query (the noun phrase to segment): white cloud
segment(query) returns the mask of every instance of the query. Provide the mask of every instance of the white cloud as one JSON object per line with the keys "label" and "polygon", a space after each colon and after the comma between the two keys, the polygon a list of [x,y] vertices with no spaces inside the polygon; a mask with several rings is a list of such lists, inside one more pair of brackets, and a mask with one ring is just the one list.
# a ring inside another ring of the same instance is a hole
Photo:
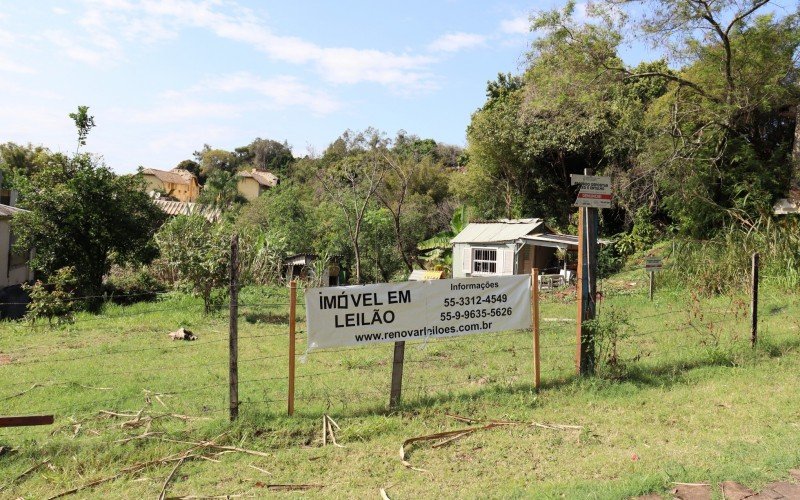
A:
{"label": "white cloud", "polygon": [[131,110],[127,111],[117,110],[116,112],[121,114],[129,121],[137,123],[173,123],[193,119],[231,119],[240,116],[245,106],[214,102],[208,102],[186,98],[177,100],[173,99],[168,102],[160,103],[151,109],[145,110]]}
{"label": "white cloud", "polygon": [[26,74],[32,74],[36,71],[29,67],[22,64],[16,62],[0,54],[0,71],[13,73]]}
{"label": "white cloud", "polygon": [[64,15],[68,13],[68,10],[65,9],[60,7],[53,7],[52,10],[53,13],[57,15]]}
{"label": "white cloud", "polygon": [[210,90],[231,93],[235,92],[250,91],[269,99],[265,105],[272,108],[303,107],[318,115],[325,115],[339,110],[342,104],[325,92],[313,89],[291,76],[282,76],[266,79],[244,72],[208,79],[191,90],[195,92],[200,92]]}
{"label": "white cloud", "polygon": [[528,15],[520,16],[510,19],[501,21],[500,28],[503,33],[510,34],[528,34],[530,31],[530,20]]}
{"label": "white cloud", "polygon": [[479,46],[484,45],[487,39],[487,36],[471,33],[457,32],[443,35],[432,42],[429,46],[429,50],[436,52],[454,52]]}
{"label": "white cloud", "polygon": [[62,31],[53,30],[43,33],[43,37],[57,47],[68,57],[74,60],[93,66],[100,66],[111,61],[118,62],[122,57],[120,47],[113,38],[109,38],[107,35],[100,33],[95,34],[93,46],[87,46],[81,43],[74,37]]}
{"label": "white cloud", "polygon": [[[425,56],[346,47],[324,47],[298,37],[275,34],[255,13],[234,3],[221,0],[200,1],[194,0],[144,0],[136,5],[124,0],[84,0],[87,8],[81,23],[92,38],[92,44],[102,49],[111,57],[113,45],[106,36],[122,37],[131,42],[141,42],[141,37],[146,36],[151,41],[172,37],[182,28],[199,28],[207,30],[221,38],[243,43],[265,54],[272,59],[298,65],[310,65],[328,82],[351,84],[365,82],[381,84],[398,91],[428,89],[435,85],[427,68],[434,60]],[[77,54],[87,61],[94,59],[85,54]]]}

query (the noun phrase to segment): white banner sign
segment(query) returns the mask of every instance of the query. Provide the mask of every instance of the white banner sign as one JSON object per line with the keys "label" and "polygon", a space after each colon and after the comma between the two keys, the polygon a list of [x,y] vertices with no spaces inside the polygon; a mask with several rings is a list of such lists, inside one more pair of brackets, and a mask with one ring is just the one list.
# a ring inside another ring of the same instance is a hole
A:
{"label": "white banner sign", "polygon": [[306,292],[307,325],[309,349],[359,345],[369,343],[424,339],[531,328],[530,275],[516,275],[448,280],[421,281],[358,286],[315,288]]}

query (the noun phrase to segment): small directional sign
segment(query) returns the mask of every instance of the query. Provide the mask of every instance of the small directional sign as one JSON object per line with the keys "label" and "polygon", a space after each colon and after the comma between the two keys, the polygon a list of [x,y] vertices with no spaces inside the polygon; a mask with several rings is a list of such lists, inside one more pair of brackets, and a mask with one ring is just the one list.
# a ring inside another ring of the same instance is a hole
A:
{"label": "small directional sign", "polygon": [[611,190],[611,178],[606,176],[593,176],[573,174],[571,178],[572,185],[580,185],[580,189],[574,206],[580,207],[599,208],[611,208],[612,191]]}
{"label": "small directional sign", "polygon": [[662,259],[657,257],[647,257],[645,261],[645,270],[649,272],[659,271],[663,269]]}

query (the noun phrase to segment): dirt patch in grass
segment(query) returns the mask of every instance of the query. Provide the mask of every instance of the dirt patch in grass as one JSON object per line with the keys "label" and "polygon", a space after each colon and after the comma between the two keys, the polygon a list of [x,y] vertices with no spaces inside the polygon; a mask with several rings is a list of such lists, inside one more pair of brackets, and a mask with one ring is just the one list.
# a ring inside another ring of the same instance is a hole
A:
{"label": "dirt patch in grass", "polygon": [[11,364],[13,360],[12,359],[10,355],[0,354],[0,365],[4,365]]}

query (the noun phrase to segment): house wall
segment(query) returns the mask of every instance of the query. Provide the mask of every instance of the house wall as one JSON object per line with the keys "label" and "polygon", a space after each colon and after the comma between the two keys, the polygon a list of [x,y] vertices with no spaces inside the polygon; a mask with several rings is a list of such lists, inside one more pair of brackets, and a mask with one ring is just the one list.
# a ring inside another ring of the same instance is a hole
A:
{"label": "house wall", "polygon": [[147,192],[154,191],[162,191],[166,192],[166,190],[163,182],[155,176],[153,175],[144,174],[143,178],[145,182]]}
{"label": "house wall", "polygon": [[478,248],[485,248],[497,250],[497,271],[496,275],[512,275],[517,267],[517,257],[514,251],[515,247],[515,243],[501,244],[494,243],[480,244],[455,243],[453,250],[453,265],[452,274],[453,278],[462,278],[483,275],[485,274],[475,274],[471,271],[472,267],[472,261],[473,249]]}
{"label": "house wall", "polygon": [[9,277],[7,275],[9,255],[10,235],[10,227],[9,220],[0,220],[0,288],[11,285]]}
{"label": "house wall", "polygon": [[157,176],[145,174],[144,177],[147,191],[162,191],[182,202],[194,202],[198,198],[200,190],[199,185],[196,180],[192,180],[189,184],[179,184],[166,182],[162,182]]}
{"label": "house wall", "polygon": [[9,269],[9,258],[11,238],[10,231],[10,222],[7,218],[0,221],[0,288],[27,282],[33,280],[33,274],[31,269],[27,263],[24,265],[19,265]]}
{"label": "house wall", "polygon": [[252,178],[248,177],[240,177],[237,183],[237,189],[240,194],[249,201],[256,199],[261,193],[261,187],[259,183]]}

